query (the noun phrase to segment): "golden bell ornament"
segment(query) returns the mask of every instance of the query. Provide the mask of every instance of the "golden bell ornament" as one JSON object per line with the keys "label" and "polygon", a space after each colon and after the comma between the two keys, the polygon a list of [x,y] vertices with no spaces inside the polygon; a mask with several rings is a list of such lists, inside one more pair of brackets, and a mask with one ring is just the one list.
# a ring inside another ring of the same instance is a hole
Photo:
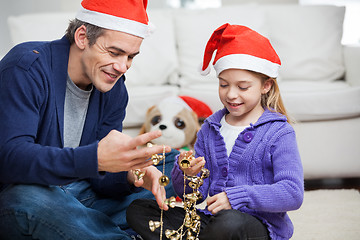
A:
{"label": "golden bell ornament", "polygon": [[193,232],[197,232],[200,231],[200,227],[199,224],[193,224],[195,225],[191,227],[191,229]]}
{"label": "golden bell ornament", "polygon": [[162,175],[159,179],[159,183],[160,185],[165,187],[166,186],[168,185],[170,181],[168,177],[166,175]]}
{"label": "golden bell ornament", "polygon": [[193,194],[196,194],[197,197],[197,201],[198,200],[202,199],[202,194],[198,191],[195,193]]}
{"label": "golden bell ornament", "polygon": [[193,221],[200,221],[200,219],[201,219],[199,215],[195,214],[195,217],[192,218],[196,219]]}
{"label": "golden bell ornament", "polygon": [[190,231],[187,232],[187,236],[186,240],[195,240],[195,238],[191,233]]}
{"label": "golden bell ornament", "polygon": [[182,159],[180,162],[180,166],[184,169],[191,167],[190,166],[190,161],[186,158]]}
{"label": "golden bell ornament", "polygon": [[167,199],[166,199],[164,203],[170,207],[170,208],[174,208],[176,203],[176,200],[174,196],[171,197]]}
{"label": "golden bell ornament", "polygon": [[204,181],[202,178],[200,178],[198,184],[199,187],[203,185]]}
{"label": "golden bell ornament", "polygon": [[160,163],[163,159],[163,156],[162,155],[154,154],[153,154],[151,158],[152,161],[154,165],[156,165]]}
{"label": "golden bell ornament", "polygon": [[188,185],[193,189],[194,189],[198,188],[198,184],[197,184],[193,182],[189,182]]}
{"label": "golden bell ornament", "polygon": [[188,193],[190,194],[186,194],[185,197],[186,199],[191,201],[195,202],[199,199],[198,198],[196,193]]}
{"label": "golden bell ornament", "polygon": [[169,238],[174,235],[177,233],[175,232],[177,231],[173,230],[166,229],[165,231],[165,235],[168,239]]}
{"label": "golden bell ornament", "polygon": [[154,232],[156,228],[160,227],[161,225],[162,224],[158,221],[156,221],[150,220],[149,223],[149,227],[152,232]]}
{"label": "golden bell ornament", "polygon": [[179,233],[175,234],[174,236],[170,237],[170,240],[179,240],[181,236]]}
{"label": "golden bell ornament", "polygon": [[136,168],[133,172],[136,177],[138,181],[142,179],[145,175],[145,172],[140,171],[142,170],[137,169]]}
{"label": "golden bell ornament", "polygon": [[[153,154],[151,157],[151,159],[154,165],[156,165],[164,159],[164,156],[163,155]],[[147,147],[153,147],[153,144],[151,143],[147,143]]]}
{"label": "golden bell ornament", "polygon": [[209,177],[210,173],[210,171],[208,169],[204,168],[202,168],[201,171],[201,177],[202,179],[207,178]]}

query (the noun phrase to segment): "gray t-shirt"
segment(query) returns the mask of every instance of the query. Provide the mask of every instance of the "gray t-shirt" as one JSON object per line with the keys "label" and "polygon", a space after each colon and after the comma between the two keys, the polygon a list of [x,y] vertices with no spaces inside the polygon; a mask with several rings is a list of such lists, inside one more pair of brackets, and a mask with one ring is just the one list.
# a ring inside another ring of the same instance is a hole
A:
{"label": "gray t-shirt", "polygon": [[89,101],[90,96],[93,89],[92,86],[90,90],[83,90],[77,87],[70,78],[68,75],[67,81],[67,85],[65,98],[64,113],[64,147],[69,147],[74,148],[79,146],[86,117]]}

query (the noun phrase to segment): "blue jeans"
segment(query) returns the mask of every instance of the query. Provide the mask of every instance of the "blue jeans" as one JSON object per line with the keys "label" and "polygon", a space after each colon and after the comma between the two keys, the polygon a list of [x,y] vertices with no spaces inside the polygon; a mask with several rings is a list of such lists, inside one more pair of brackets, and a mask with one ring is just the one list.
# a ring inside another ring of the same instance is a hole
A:
{"label": "blue jeans", "polygon": [[[126,221],[126,209],[133,200],[140,198],[154,198],[151,192],[144,189],[140,192],[125,196],[121,199],[104,198],[98,195],[91,189],[90,184],[86,181],[79,181],[63,186],[50,186],[14,184],[9,186],[0,192],[0,239],[5,240],[35,239],[46,240],[61,240],[65,239],[70,240],[95,240],[105,239],[109,240],[116,239],[131,239],[129,232],[131,232]],[[169,176],[174,161],[167,160],[166,169],[166,174]],[[166,188],[167,192],[167,196],[174,196],[175,194],[170,183]],[[162,165],[157,167],[162,169]]]}

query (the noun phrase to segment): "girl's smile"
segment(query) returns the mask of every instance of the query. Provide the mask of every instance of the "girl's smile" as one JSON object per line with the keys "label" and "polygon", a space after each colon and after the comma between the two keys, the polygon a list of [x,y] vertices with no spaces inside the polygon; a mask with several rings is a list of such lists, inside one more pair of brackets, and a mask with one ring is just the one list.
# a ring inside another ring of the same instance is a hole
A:
{"label": "girl's smile", "polygon": [[256,74],[248,70],[236,69],[228,69],[223,71],[219,75],[219,96],[222,103],[227,109],[229,113],[226,117],[227,122],[232,125],[238,125],[245,126],[251,123],[255,123],[264,111],[263,107],[261,105],[261,95],[267,93],[271,86],[262,83],[262,79]]}
{"label": "girl's smile", "polygon": [[244,104],[242,103],[234,103],[228,102],[229,107],[232,108],[236,109],[237,108],[241,106],[242,105]]}

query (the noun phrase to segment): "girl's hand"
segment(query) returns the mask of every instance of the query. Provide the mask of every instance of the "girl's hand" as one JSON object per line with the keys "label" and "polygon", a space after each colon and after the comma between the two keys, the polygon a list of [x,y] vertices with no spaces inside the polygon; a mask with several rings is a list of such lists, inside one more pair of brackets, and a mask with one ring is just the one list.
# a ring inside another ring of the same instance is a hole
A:
{"label": "girl's hand", "polygon": [[208,197],[207,200],[208,211],[209,211],[214,215],[219,212],[219,211],[228,209],[232,209],[231,205],[225,192],[221,192],[221,193],[215,195],[211,197]]}
{"label": "girl's hand", "polygon": [[186,168],[182,167],[181,162],[183,159],[188,157],[192,155],[193,153],[193,151],[191,150],[189,151],[181,152],[178,159],[178,163],[180,168],[186,175],[190,176],[194,176],[198,174],[201,170],[204,165],[205,165],[205,161],[203,157],[193,158],[189,158],[190,162],[190,165]]}

